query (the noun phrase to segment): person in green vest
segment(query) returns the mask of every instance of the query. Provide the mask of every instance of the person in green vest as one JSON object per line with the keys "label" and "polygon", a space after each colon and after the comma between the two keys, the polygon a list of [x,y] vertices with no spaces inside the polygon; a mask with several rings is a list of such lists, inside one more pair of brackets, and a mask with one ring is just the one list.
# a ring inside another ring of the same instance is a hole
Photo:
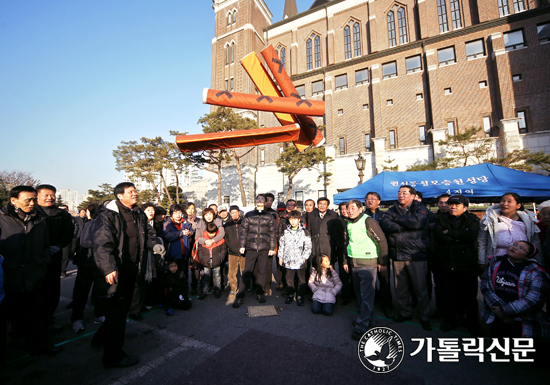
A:
{"label": "person in green vest", "polygon": [[348,202],[347,208],[349,216],[349,220],[345,229],[344,270],[352,273],[354,288],[360,309],[360,313],[355,322],[355,328],[352,334],[352,339],[359,340],[364,333],[375,326],[374,315],[374,301],[377,275],[378,271],[385,271],[388,261],[388,245],[384,233],[376,220],[362,212],[362,204],[359,200],[353,199]]}

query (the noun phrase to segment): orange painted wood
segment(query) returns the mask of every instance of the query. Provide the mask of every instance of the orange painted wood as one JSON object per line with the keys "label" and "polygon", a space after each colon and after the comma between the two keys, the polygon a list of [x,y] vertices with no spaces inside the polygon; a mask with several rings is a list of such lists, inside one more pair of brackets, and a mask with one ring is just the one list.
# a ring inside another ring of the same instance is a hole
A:
{"label": "orange painted wood", "polygon": [[[297,91],[288,74],[280,61],[276,51],[271,44],[260,52],[261,53],[266,62],[268,67],[272,73],[275,80],[276,81],[285,97],[291,97],[301,99]],[[308,115],[314,115],[312,114],[297,114],[296,117],[303,131],[304,131],[308,138],[316,147],[324,144],[325,138],[313,120]]]}
{"label": "orange painted wood", "polygon": [[190,151],[192,152],[206,150],[211,150],[235,148],[291,141],[296,141],[299,136],[300,128],[298,124],[291,124],[280,127],[266,128],[236,131],[202,134],[190,135],[180,135],[176,137],[176,142],[180,150],[184,152]]}
{"label": "orange painted wood", "polygon": [[[252,52],[240,60],[241,64],[252,80],[261,94],[267,96],[281,97],[282,96],[267,71],[262,64],[259,58],[255,52]],[[300,130],[300,134],[298,139],[294,143],[299,152],[304,151],[311,143],[304,131],[305,130]],[[293,116],[289,114],[275,113],[275,115],[279,121],[283,126],[292,123],[298,123],[298,120]]]}
{"label": "orange painted wood", "polygon": [[325,105],[324,101],[308,100],[260,95],[255,95],[225,91],[209,89],[204,89],[203,94],[203,103],[207,104],[244,109],[248,109],[271,112],[319,116],[323,116],[325,111]]}

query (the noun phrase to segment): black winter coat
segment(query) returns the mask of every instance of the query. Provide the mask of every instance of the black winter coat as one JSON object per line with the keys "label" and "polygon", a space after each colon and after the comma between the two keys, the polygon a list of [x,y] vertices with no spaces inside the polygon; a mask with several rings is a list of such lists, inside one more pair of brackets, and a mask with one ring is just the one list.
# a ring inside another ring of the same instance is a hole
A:
{"label": "black winter coat", "polygon": [[259,211],[256,209],[247,213],[242,221],[239,237],[240,243],[239,247],[257,251],[276,250],[277,244],[277,223],[272,214],[265,211]]}
{"label": "black winter coat", "polygon": [[[423,261],[427,260],[427,252],[430,242],[428,224],[428,209],[422,204],[414,200],[409,207],[404,209],[400,208],[397,203],[390,207],[380,220],[380,226],[385,233],[388,241],[390,259],[398,261]],[[405,211],[404,215],[401,210]]]}
{"label": "black winter coat", "polygon": [[236,223],[233,219],[229,219],[224,225],[225,233],[224,237],[228,252],[231,255],[235,255],[240,256],[239,247],[240,249],[239,231],[241,226],[242,219],[237,222]]}
{"label": "black winter coat", "polygon": [[43,215],[39,213],[27,223],[23,222],[15,212],[13,207],[3,206],[0,212],[0,226],[2,230],[0,236],[0,253],[4,258],[3,268],[4,272],[4,288],[6,292],[27,292],[41,288],[50,262],[49,237],[48,228]]}
{"label": "black winter coat", "polygon": [[[148,248],[153,248],[154,245],[161,243],[154,230],[148,223],[146,215],[139,209],[135,211],[139,244],[140,255],[134,260],[123,254],[126,229],[126,223],[115,201],[113,200],[107,204],[103,210],[99,213],[92,228],[93,236],[93,253],[96,264],[103,278],[114,271],[120,271],[130,266],[138,270],[146,259]],[[109,285],[106,295],[111,297],[116,291],[116,285]],[[100,293],[101,296],[106,293]]]}
{"label": "black winter coat", "polygon": [[[473,213],[466,212],[457,218],[447,213],[442,213],[438,215],[433,231],[434,241],[435,241],[433,258],[432,260],[435,265],[442,268],[460,271],[477,271],[477,239],[479,232],[480,219]],[[442,232],[447,230],[446,235]]]}
{"label": "black winter coat", "polygon": [[[71,215],[69,213],[54,206],[51,210],[48,216],[41,206],[36,206],[38,211],[45,217],[48,228],[50,240],[50,245],[57,246],[61,249],[71,244],[74,234],[75,229]],[[61,251],[55,254],[61,255]]]}
{"label": "black winter coat", "polygon": [[307,215],[307,229],[311,232],[312,242],[312,257],[317,257],[326,254],[330,258],[332,263],[334,263],[339,252],[343,251],[344,239],[344,229],[341,221],[337,213],[329,209],[326,212],[322,220],[317,209]]}

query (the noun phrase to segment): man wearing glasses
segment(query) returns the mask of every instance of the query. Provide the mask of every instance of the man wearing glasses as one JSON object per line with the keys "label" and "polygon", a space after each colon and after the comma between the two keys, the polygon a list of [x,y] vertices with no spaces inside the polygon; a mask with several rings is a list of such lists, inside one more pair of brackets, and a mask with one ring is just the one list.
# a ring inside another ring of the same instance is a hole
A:
{"label": "man wearing glasses", "polygon": [[380,224],[388,239],[389,255],[393,262],[393,267],[398,308],[394,315],[394,322],[402,322],[412,319],[412,310],[409,287],[410,282],[418,300],[417,310],[420,316],[420,322],[423,329],[428,330],[433,329],[429,320],[430,310],[430,305],[427,286],[427,252],[429,244],[428,223],[428,209],[423,205],[415,200],[416,191],[413,187],[407,185],[399,187],[398,200],[380,219]]}

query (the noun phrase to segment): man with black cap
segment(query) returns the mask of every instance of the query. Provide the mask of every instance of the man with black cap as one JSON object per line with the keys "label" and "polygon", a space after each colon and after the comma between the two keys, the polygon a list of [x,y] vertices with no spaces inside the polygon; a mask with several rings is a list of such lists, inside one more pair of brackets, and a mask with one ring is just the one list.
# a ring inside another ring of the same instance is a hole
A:
{"label": "man with black cap", "polygon": [[477,295],[478,291],[477,268],[477,240],[480,220],[475,214],[467,212],[469,204],[468,198],[459,194],[450,197],[447,202],[449,211],[438,215],[433,231],[433,237],[435,242],[434,249],[433,262],[442,276],[444,305],[444,321],[439,329],[443,331],[450,331],[458,326],[458,315],[466,313],[468,330],[474,338],[479,334]]}

